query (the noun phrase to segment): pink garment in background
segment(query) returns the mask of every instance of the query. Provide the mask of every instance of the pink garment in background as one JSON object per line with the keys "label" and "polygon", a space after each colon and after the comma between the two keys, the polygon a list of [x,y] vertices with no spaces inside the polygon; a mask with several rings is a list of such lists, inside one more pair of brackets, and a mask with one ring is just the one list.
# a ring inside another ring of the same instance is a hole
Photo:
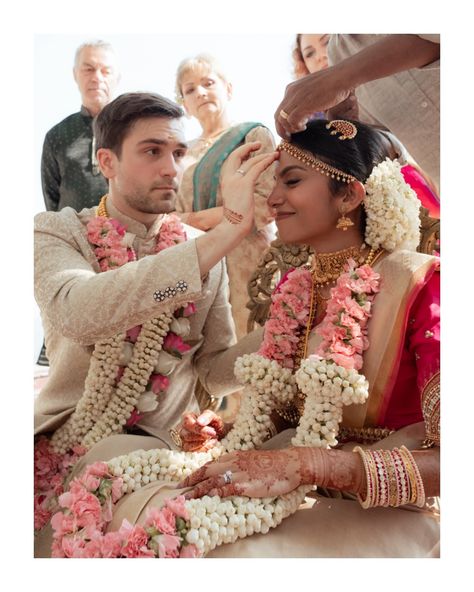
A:
{"label": "pink garment in background", "polygon": [[421,393],[428,382],[440,369],[440,276],[439,271],[435,271],[421,289],[408,311],[406,331],[396,381],[387,401],[383,407],[382,416],[378,418],[377,424],[392,429],[398,429],[404,426],[423,421],[423,416],[421,406]]}
{"label": "pink garment in background", "polygon": [[440,217],[440,203],[439,196],[434,191],[421,172],[416,168],[411,165],[406,165],[401,168],[401,171],[407,184],[415,191],[423,206],[423,207],[427,208],[431,217],[439,219]]}

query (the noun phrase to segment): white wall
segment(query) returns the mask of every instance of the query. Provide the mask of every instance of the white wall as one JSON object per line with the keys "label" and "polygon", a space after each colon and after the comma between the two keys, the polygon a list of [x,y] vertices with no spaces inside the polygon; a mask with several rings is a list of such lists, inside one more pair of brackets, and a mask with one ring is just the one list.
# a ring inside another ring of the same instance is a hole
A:
{"label": "white wall", "polygon": [[[285,87],[291,80],[291,50],[295,35],[290,33],[282,35],[249,34],[207,35],[156,35],[142,34],[106,35],[85,33],[81,35],[35,35],[35,176],[34,213],[44,210],[40,178],[40,162],[43,140],[47,131],[66,116],[80,109],[80,97],[72,75],[73,60],[76,48],[85,41],[99,38],[109,41],[115,48],[121,68],[122,76],[117,93],[132,91],[153,91],[174,99],[175,72],[180,61],[201,52],[211,53],[218,59],[233,84],[234,91],[231,106],[231,116],[236,121],[257,120],[268,126],[274,134],[273,113],[283,96]],[[35,313],[35,340],[34,355],[36,359],[42,345],[42,333],[39,312],[36,306]],[[195,120],[186,119],[186,132],[189,140],[198,135],[201,129]]]}

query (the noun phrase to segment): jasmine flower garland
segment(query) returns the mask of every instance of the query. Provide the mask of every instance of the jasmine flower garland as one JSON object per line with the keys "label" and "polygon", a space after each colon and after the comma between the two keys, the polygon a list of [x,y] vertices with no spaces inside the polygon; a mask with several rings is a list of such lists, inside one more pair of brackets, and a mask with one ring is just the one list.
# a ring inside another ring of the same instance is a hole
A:
{"label": "jasmine flower garland", "polygon": [[367,216],[365,242],[375,248],[381,247],[388,251],[402,248],[416,250],[420,240],[420,221],[419,216],[420,202],[414,190],[405,182],[399,161],[387,159],[375,167],[365,185],[366,195],[363,202]]}

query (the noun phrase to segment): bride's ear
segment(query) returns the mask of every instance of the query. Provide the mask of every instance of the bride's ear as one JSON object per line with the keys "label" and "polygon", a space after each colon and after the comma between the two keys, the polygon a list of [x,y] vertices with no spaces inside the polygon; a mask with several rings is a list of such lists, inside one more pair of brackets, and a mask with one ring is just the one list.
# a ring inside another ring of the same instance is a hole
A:
{"label": "bride's ear", "polygon": [[365,195],[365,190],[364,186],[361,182],[356,180],[357,181],[352,181],[348,184],[344,195],[342,201],[345,207],[345,211],[348,212],[355,210],[363,202]]}

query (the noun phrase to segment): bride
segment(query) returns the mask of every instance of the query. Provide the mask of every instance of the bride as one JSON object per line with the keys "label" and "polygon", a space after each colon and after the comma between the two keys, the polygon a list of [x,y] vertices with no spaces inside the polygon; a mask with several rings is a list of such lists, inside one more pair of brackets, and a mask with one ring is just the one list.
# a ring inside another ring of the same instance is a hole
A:
{"label": "bride", "polygon": [[[416,557],[439,555],[439,523],[437,507],[439,492],[439,285],[438,258],[415,252],[419,239],[419,202],[401,175],[399,162],[388,160],[383,139],[376,130],[359,122],[314,120],[303,130],[280,144],[275,186],[268,200],[283,242],[310,245],[316,253],[310,265],[290,271],[276,287],[258,351],[241,356],[235,364],[236,376],[245,387],[241,408],[233,426],[225,425],[213,412],[186,415],[176,434],[183,451],[139,450],[110,459],[100,442],[76,465],[69,491],[59,500],[63,510],[52,518],[54,556],[247,557]],[[77,508],[92,495],[100,504],[85,520]],[[236,156],[228,166],[227,175],[234,173],[242,164]]]}

